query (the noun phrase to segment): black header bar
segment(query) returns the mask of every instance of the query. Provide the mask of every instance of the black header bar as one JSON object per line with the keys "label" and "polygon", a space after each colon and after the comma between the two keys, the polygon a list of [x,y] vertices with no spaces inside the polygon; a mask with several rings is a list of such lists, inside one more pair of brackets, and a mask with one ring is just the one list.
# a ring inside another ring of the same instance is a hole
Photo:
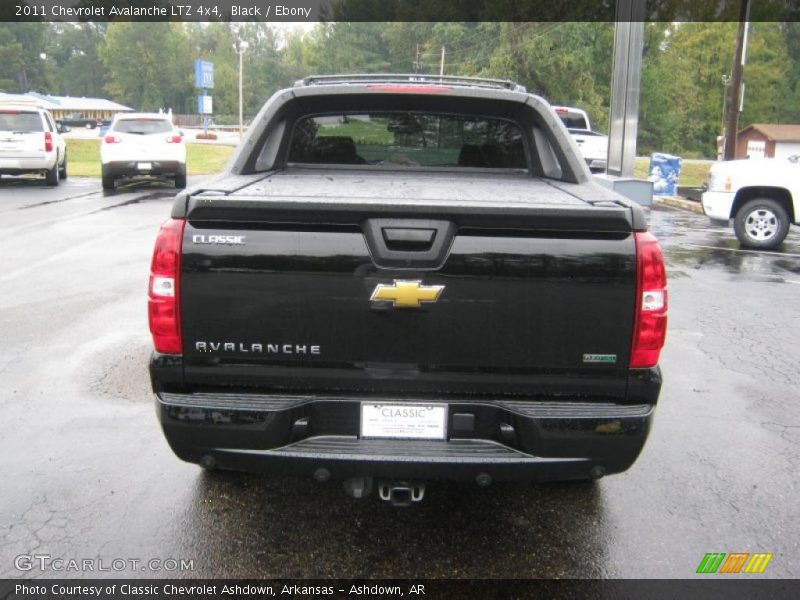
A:
{"label": "black header bar", "polygon": [[168,580],[138,579],[66,579],[0,580],[0,600],[268,600],[272,599],[291,600],[329,598],[333,600],[377,600],[401,598],[405,600],[537,599],[648,600],[680,599],[685,600],[780,600],[800,597],[800,581],[734,577],[724,578],[699,576],[695,579],[679,580],[495,580],[371,579],[284,579],[262,580],[180,579]]}
{"label": "black header bar", "polygon": [[[0,7],[0,21],[162,21],[231,22],[244,21],[279,22],[309,22],[332,21],[371,22],[406,21],[417,22],[445,21],[450,22],[507,21],[520,22],[615,21],[617,0],[571,0],[563,3],[550,0],[215,0],[3,0]],[[645,21],[738,21],[739,0],[704,0],[693,2],[682,0],[641,0],[645,2],[644,15]],[[800,21],[800,0],[759,0],[752,3],[750,21]]]}

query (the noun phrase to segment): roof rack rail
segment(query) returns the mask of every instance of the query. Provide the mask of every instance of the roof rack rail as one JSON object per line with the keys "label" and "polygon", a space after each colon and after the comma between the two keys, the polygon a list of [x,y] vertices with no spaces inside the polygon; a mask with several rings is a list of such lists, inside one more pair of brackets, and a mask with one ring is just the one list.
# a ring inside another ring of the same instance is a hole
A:
{"label": "roof rack rail", "polygon": [[436,84],[455,86],[503,89],[521,92],[526,92],[526,88],[518,83],[508,80],[448,75],[420,74],[353,74],[309,76],[296,81],[294,87],[300,87],[318,85],[351,84],[413,83]]}

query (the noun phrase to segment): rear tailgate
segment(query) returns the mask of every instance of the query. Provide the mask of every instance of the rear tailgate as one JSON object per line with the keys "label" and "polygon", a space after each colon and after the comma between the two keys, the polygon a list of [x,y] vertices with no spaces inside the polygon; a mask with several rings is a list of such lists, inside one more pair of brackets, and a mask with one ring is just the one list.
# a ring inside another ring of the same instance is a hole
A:
{"label": "rear tailgate", "polygon": [[[588,203],[553,185],[524,176],[463,174],[402,177],[389,174],[295,169],[269,176],[230,195],[206,193],[190,198],[183,242],[181,312],[186,382],[193,385],[254,386],[270,389],[402,394],[520,394],[577,395],[592,393],[615,397],[624,395],[633,324],[635,289],[635,254],[630,209],[612,202]],[[411,300],[439,295],[435,302],[421,302],[418,307],[401,307],[404,285],[411,285]]]}
{"label": "rear tailgate", "polygon": [[44,126],[40,114],[36,111],[13,110],[0,108],[0,158],[11,159],[40,158],[45,157],[45,143]]}
{"label": "rear tailgate", "polygon": [[596,159],[606,160],[607,155],[608,137],[602,134],[589,131],[573,131],[569,131],[580,148],[582,156],[587,160]]}

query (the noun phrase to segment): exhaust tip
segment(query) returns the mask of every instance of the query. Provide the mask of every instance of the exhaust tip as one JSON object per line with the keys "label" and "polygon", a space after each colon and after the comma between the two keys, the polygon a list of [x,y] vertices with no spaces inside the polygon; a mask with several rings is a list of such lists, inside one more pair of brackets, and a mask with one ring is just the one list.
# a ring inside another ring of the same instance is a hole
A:
{"label": "exhaust tip", "polygon": [[313,475],[313,479],[317,482],[324,483],[330,480],[331,474],[329,470],[325,468],[319,468],[314,471]]}
{"label": "exhaust tip", "polygon": [[216,468],[216,459],[212,456],[207,454],[202,456],[199,463],[202,468],[208,470],[212,470]]}
{"label": "exhaust tip", "polygon": [[493,481],[493,479],[490,474],[486,473],[481,473],[476,476],[475,481],[479,487],[485,488],[491,485]]}
{"label": "exhaust tip", "polygon": [[605,467],[597,465],[593,467],[590,471],[590,477],[595,480],[602,478],[606,473]]}
{"label": "exhaust tip", "polygon": [[354,477],[344,481],[344,488],[347,494],[353,498],[358,499],[365,498],[371,493],[373,485],[373,481],[371,477]]}

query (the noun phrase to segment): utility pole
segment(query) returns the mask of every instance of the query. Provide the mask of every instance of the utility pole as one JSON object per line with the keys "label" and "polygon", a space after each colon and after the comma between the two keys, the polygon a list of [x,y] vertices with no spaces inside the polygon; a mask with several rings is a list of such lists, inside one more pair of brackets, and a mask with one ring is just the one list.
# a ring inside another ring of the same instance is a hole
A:
{"label": "utility pole", "polygon": [[739,113],[742,108],[742,83],[743,69],[746,57],[746,41],[750,8],[750,0],[741,0],[738,32],[735,59],[732,73],[730,113],[728,117],[728,123],[724,159],[733,161],[736,157],[736,151]]}
{"label": "utility pole", "polygon": [[416,45],[416,50],[415,59],[413,65],[414,71],[415,73],[419,73],[421,67],[420,56],[420,46],[418,42]]}
{"label": "utility pole", "polygon": [[722,80],[723,88],[722,115],[721,134],[724,138],[726,134],[727,106],[727,100],[728,88],[731,82],[731,78],[730,75],[722,74]]}
{"label": "utility pole", "polygon": [[445,53],[445,47],[446,46],[442,45],[441,52],[440,74],[440,77],[442,77],[444,73]]}
{"label": "utility pole", "polygon": [[727,74],[723,74],[722,77],[723,90],[722,105],[721,131],[716,148],[716,159],[719,160],[724,158],[727,137],[726,126],[728,115],[728,109],[727,105],[728,91],[731,81],[731,76]]}

